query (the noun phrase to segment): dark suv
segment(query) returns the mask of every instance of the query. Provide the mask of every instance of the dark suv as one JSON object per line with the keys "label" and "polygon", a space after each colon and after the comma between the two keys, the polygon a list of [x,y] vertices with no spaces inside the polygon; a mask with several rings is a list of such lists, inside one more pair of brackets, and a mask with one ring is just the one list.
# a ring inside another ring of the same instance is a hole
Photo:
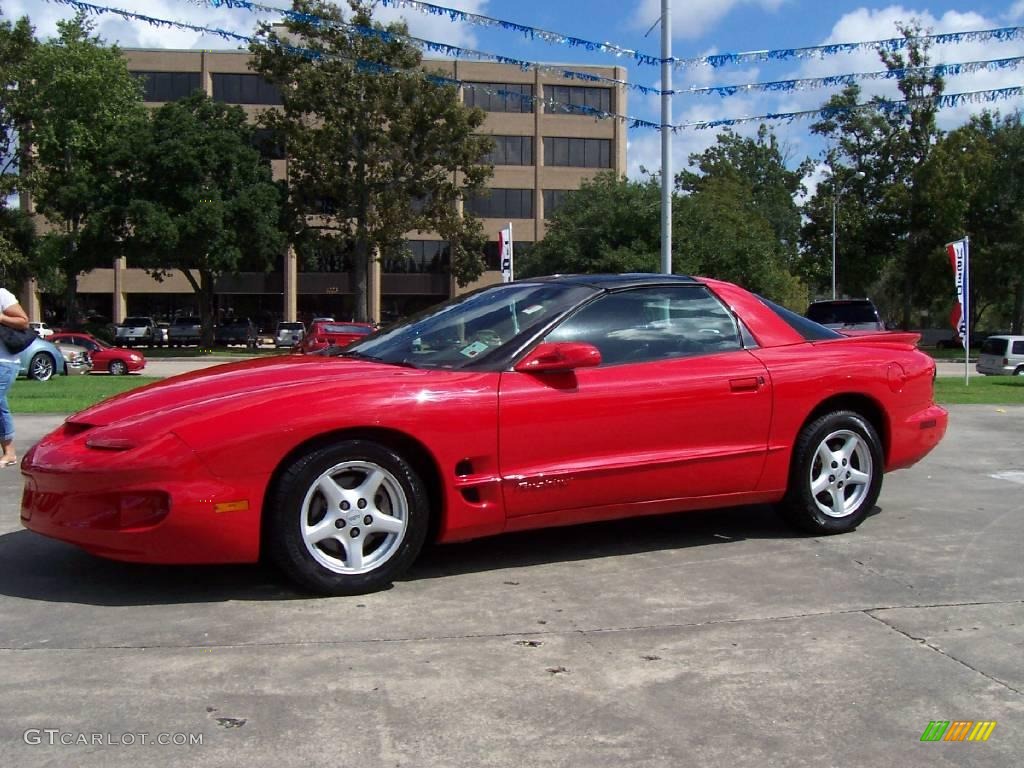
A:
{"label": "dark suv", "polygon": [[885,331],[886,327],[882,321],[876,308],[871,299],[859,299],[829,300],[813,302],[805,313],[808,318],[820,324],[837,331],[856,330]]}
{"label": "dark suv", "polygon": [[254,350],[258,345],[257,329],[251,320],[244,319],[234,319],[218,326],[215,330],[215,344],[226,346],[234,344],[242,345]]}

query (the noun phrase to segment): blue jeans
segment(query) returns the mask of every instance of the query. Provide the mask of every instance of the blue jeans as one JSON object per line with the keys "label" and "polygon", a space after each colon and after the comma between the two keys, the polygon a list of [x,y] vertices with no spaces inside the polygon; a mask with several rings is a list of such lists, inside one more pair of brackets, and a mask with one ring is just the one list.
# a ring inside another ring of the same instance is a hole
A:
{"label": "blue jeans", "polygon": [[19,367],[17,363],[0,362],[0,438],[4,441],[14,440],[15,429],[7,398],[8,391],[17,377]]}

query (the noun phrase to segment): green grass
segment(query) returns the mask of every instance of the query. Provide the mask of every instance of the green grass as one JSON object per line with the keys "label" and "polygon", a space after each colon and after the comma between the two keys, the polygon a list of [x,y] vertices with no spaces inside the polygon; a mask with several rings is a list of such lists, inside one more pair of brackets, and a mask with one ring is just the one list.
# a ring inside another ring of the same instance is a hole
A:
{"label": "green grass", "polygon": [[935,384],[935,400],[941,404],[972,404],[1017,405],[1024,404],[1024,377],[1016,376],[1003,376],[971,377],[966,386],[963,377],[939,377]]}
{"label": "green grass", "polygon": [[12,413],[74,413],[111,396],[160,380],[155,377],[125,376],[101,376],[82,375],[78,376],[57,376],[46,382],[27,380],[17,380],[7,394]]}
{"label": "green grass", "polygon": [[[963,348],[944,349],[940,349],[933,347],[919,347],[921,351],[931,356],[936,360],[960,362],[963,362],[965,356]],[[970,357],[971,363],[975,362],[979,351],[972,346]]]}

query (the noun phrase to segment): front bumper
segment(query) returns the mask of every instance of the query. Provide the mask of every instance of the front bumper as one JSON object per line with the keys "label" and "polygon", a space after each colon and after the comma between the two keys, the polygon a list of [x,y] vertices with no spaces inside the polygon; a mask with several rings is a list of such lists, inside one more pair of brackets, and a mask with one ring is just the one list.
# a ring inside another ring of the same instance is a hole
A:
{"label": "front bumper", "polygon": [[95,555],[123,561],[170,564],[237,563],[255,562],[259,555],[259,513],[264,487],[258,479],[227,481],[208,472],[197,455],[174,435],[165,435],[146,447],[121,452],[88,448],[83,435],[67,437],[63,426],[28,452],[21,467],[26,480],[21,511],[21,523],[33,532],[77,545]]}

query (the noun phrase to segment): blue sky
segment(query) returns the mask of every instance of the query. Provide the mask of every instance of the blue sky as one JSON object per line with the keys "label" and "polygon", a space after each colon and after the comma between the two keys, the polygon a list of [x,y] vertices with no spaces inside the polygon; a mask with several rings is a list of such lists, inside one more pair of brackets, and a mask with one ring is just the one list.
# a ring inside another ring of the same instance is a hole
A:
{"label": "blue sky", "polygon": [[[672,0],[673,55],[683,57],[766,49],[781,49],[896,37],[896,22],[917,19],[934,32],[960,32],[1024,24],[1024,0],[995,2],[932,0],[911,4],[861,3],[844,0]],[[660,15],[660,0],[432,0],[436,3],[582,38],[611,43],[657,56],[661,40],[658,28],[643,37]],[[378,14],[383,18],[406,17],[413,33],[424,38],[532,61],[572,64],[598,63],[626,65],[629,81],[659,88],[659,68],[577,48],[546,43],[497,28],[450,22],[447,18],[385,8]],[[678,90],[699,86],[748,83],[885,69],[874,52],[866,51],[823,58],[751,63],[717,69],[699,67],[676,71],[673,86]],[[673,123],[813,109],[822,105],[836,88],[773,93],[750,92],[729,97],[689,95],[675,97]],[[248,34],[256,17],[248,12],[210,7],[212,0],[91,0],[94,4]],[[220,38],[101,16],[98,30],[106,39],[126,47],[233,48]],[[934,64],[1024,56],[1024,39],[1006,42],[967,42],[933,49]],[[41,35],[53,34],[56,20],[74,13],[68,6],[44,0],[0,0],[5,17],[29,14]],[[979,72],[948,79],[946,91],[950,93],[1024,85],[1023,67]],[[794,163],[806,156],[819,157],[824,147],[809,134],[810,119],[771,123]],[[630,130],[629,171],[635,178],[642,166],[656,171],[660,166],[660,136],[654,129]],[[684,129],[673,137],[674,168],[679,169],[690,155],[714,142],[715,131]],[[659,98],[630,92],[626,111],[633,116],[659,122]],[[946,130],[958,126],[986,106],[973,104],[942,111],[939,122]],[[865,94],[897,95],[893,83],[868,80],[861,85]],[[987,104],[1006,113],[1020,108],[1024,101],[1020,98]],[[743,135],[756,132],[756,122],[736,127]],[[286,0],[261,0],[265,5],[287,6]]]}

